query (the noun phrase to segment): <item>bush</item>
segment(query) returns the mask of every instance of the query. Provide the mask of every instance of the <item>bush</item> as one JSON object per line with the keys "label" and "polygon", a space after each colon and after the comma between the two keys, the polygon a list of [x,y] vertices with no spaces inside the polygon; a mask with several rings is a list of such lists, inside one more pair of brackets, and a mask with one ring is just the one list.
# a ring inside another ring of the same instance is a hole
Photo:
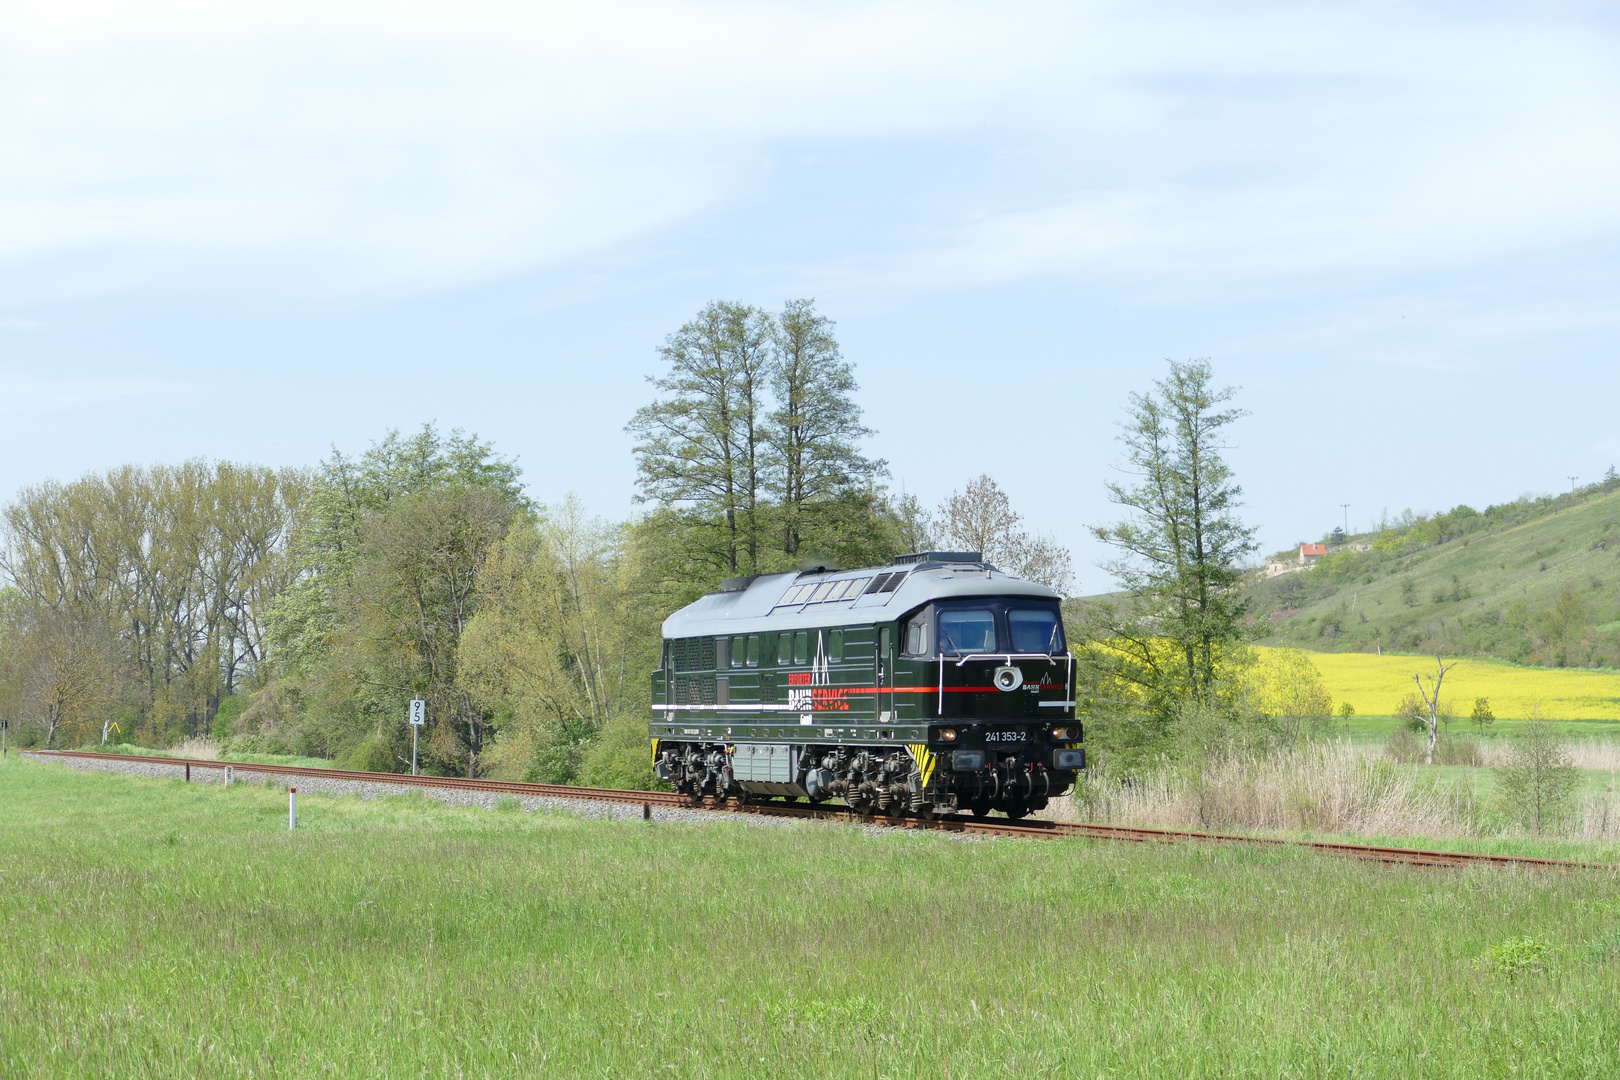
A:
{"label": "bush", "polygon": [[1386,741],[1385,748],[1385,756],[1390,760],[1400,764],[1416,764],[1425,761],[1427,756],[1427,747],[1426,738],[1421,738],[1409,725],[1403,725],[1392,732]]}
{"label": "bush", "polygon": [[1470,736],[1453,736],[1443,733],[1438,736],[1435,748],[1434,763],[1438,765],[1450,765],[1479,767],[1484,765],[1484,756],[1478,740]]}
{"label": "bush", "polygon": [[[1433,763],[1439,765],[1484,766],[1484,756],[1479,742],[1471,736],[1457,736],[1441,733],[1436,740]],[[1385,744],[1385,755],[1389,760],[1402,764],[1423,764],[1428,762],[1427,735],[1404,725],[1391,733]]]}
{"label": "bush", "polygon": [[235,722],[245,709],[247,704],[242,696],[232,695],[222,700],[217,709],[211,727],[211,736],[218,743],[226,743],[235,733],[234,728]]}
{"label": "bush", "polygon": [[1545,944],[1529,937],[1519,937],[1509,939],[1488,949],[1476,962],[1491,971],[1504,977],[1511,983],[1520,975],[1545,971],[1549,950]]}
{"label": "bush", "polygon": [[1568,812],[1579,783],[1579,774],[1570,756],[1565,741],[1557,736],[1545,720],[1531,720],[1523,734],[1512,742],[1506,763],[1496,768],[1499,796],[1508,811],[1535,834],[1556,825]]}
{"label": "bush", "polygon": [[344,751],[336,763],[337,768],[374,772],[395,772],[400,768],[390,739],[379,737],[373,737],[355,744]]}
{"label": "bush", "polygon": [[535,735],[532,753],[522,775],[524,782],[560,785],[572,785],[579,782],[581,765],[587,749],[597,737],[596,727],[587,719],[577,718],[557,723],[547,723],[540,726]]}
{"label": "bush", "polygon": [[638,716],[618,716],[609,719],[595,740],[584,753],[580,768],[581,780],[590,786],[628,790],[657,790],[666,789],[652,771],[651,745],[645,720]]}

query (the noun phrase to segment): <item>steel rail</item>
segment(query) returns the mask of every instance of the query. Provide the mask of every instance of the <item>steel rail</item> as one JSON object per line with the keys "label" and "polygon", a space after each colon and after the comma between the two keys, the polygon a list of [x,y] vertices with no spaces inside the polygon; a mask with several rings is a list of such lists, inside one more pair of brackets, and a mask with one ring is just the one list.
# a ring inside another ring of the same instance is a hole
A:
{"label": "steel rail", "polygon": [[727,812],[944,831],[976,835],[1031,838],[1081,836],[1093,839],[1141,843],[1208,843],[1307,849],[1330,855],[1377,862],[1421,866],[1457,866],[1480,865],[1565,870],[1620,870],[1620,864],[1574,861],[1525,856],[1449,851],[1141,827],[1061,822],[1040,819],[992,820],[951,815],[932,819],[859,814],[846,808],[706,799],[697,803],[683,794],[432,776],[422,776],[310,767],[59,750],[27,750],[28,755],[223,769],[229,766],[243,773],[258,773],[396,785],[484,791],[512,794]]}

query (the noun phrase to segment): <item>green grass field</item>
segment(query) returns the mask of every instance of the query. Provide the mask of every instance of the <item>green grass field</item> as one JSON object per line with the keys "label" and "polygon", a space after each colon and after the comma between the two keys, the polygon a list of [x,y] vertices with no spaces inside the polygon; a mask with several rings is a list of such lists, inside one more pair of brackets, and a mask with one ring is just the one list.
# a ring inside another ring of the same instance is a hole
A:
{"label": "green grass field", "polygon": [[1058,842],[983,842],[849,829],[592,823],[562,816],[452,809],[417,796],[373,801],[300,797],[300,830],[287,832],[285,793],[93,774],[13,759],[0,767],[0,1075],[17,1076],[1001,1077],[1006,1076],[1602,1076],[1620,1073],[1620,880],[1611,874],[1421,871],[1347,863],[1301,853]]}

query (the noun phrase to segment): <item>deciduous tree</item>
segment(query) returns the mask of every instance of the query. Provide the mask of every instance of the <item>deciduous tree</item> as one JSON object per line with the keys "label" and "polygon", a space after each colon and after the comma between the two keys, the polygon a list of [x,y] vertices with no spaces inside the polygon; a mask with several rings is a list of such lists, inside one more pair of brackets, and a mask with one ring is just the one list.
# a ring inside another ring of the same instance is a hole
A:
{"label": "deciduous tree", "polygon": [[1208,708],[1217,695],[1228,659],[1242,655],[1247,605],[1236,587],[1246,558],[1255,551],[1254,531],[1238,517],[1242,492],[1224,458],[1229,428],[1246,413],[1229,405],[1236,388],[1215,388],[1209,361],[1171,362],[1169,374],[1148,393],[1131,395],[1128,416],[1120,436],[1132,482],[1107,484],[1110,499],[1130,512],[1120,523],[1093,527],[1094,536],[1120,553],[1107,567],[1123,585],[1124,599],[1088,604],[1081,620],[1081,632],[1104,647],[1091,651],[1100,679],[1130,687],[1150,710],[1168,719],[1191,702]]}
{"label": "deciduous tree", "polygon": [[982,474],[959,492],[955,492],[940,505],[935,522],[942,540],[953,550],[980,551],[986,560],[1018,576],[1053,588],[1062,593],[1068,591],[1071,575],[1071,564],[1068,550],[1046,536],[1031,536],[1024,526],[1022,516],[1012,508],[1010,499],[988,474]]}
{"label": "deciduous tree", "polygon": [[1579,784],[1579,774],[1564,743],[1535,709],[1522,734],[1511,742],[1507,762],[1495,768],[1499,797],[1536,835],[1558,822],[1567,811]]}
{"label": "deciduous tree", "polygon": [[813,528],[818,510],[823,514],[849,492],[866,488],[884,465],[862,456],[859,443],[873,433],[860,423],[862,411],[853,398],[857,388],[851,364],[843,358],[833,332],[833,323],[815,311],[812,299],[788,301],[774,321],[770,386],[775,405],[767,425],[770,493],[779,509],[784,554],[798,556],[808,526]]}
{"label": "deciduous tree", "polygon": [[685,525],[709,536],[703,545],[710,560],[729,573],[754,573],[759,565],[763,523],[760,516],[765,458],[765,404],[775,327],[768,313],[745,304],[715,301],[668,338],[659,351],[667,366],[666,374],[651,380],[662,396],[637,412],[626,429],[636,438],[637,499],[681,512]]}

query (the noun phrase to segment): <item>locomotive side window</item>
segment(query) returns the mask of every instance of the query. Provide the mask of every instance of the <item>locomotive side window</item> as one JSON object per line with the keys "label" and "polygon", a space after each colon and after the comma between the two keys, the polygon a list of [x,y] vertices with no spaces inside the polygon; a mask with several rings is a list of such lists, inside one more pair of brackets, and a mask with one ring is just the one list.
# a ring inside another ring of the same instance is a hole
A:
{"label": "locomotive side window", "polygon": [[760,641],[758,635],[750,635],[747,639],[746,664],[750,667],[758,667],[760,663]]}
{"label": "locomotive side window", "polygon": [[741,667],[746,665],[746,639],[742,636],[736,636],[731,639],[729,654],[731,667]]}
{"label": "locomotive side window", "polygon": [[844,654],[844,640],[842,630],[834,629],[828,634],[828,657],[834,661],[842,661]]}
{"label": "locomotive side window", "polygon": [[987,653],[996,651],[996,621],[993,611],[978,609],[944,610],[939,612],[939,646],[942,653],[951,654]]}
{"label": "locomotive side window", "polygon": [[917,614],[906,624],[903,653],[912,656],[922,656],[931,654],[931,644],[927,612]]}
{"label": "locomotive side window", "polygon": [[807,631],[801,631],[794,634],[793,657],[793,662],[797,664],[809,663],[809,644]]}
{"label": "locomotive side window", "polygon": [[1065,647],[1062,627],[1057,612],[1049,608],[1021,609],[1014,608],[1007,611],[1007,615],[1012,644],[1012,651],[1028,653],[1061,653]]}
{"label": "locomotive side window", "polygon": [[790,664],[792,660],[792,634],[784,632],[778,635],[777,650],[777,660],[780,665]]}

